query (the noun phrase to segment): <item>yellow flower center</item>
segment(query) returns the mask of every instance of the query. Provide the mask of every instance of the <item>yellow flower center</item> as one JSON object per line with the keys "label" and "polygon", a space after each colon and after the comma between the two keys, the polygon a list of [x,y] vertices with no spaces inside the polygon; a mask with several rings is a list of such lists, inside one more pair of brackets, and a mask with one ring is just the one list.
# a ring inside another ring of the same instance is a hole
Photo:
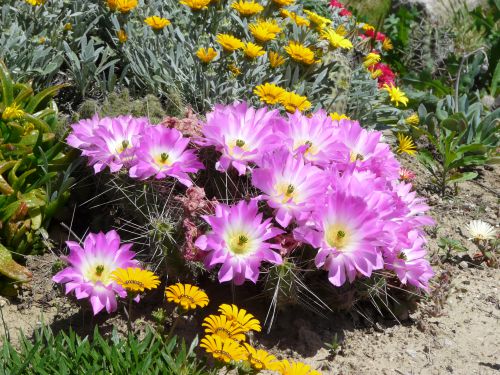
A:
{"label": "yellow flower center", "polygon": [[107,285],[111,282],[110,278],[111,270],[107,269],[103,264],[97,264],[99,265],[94,265],[89,267],[88,271],[84,273],[89,281],[93,283],[101,282],[102,284]]}
{"label": "yellow flower center", "polygon": [[182,302],[187,300],[188,304],[194,304],[195,302],[194,298],[188,295],[184,294],[178,297],[181,304],[182,304]]}
{"label": "yellow flower center", "polygon": [[349,236],[344,226],[338,224],[334,224],[329,227],[325,233],[325,239],[329,246],[338,250],[342,250],[346,246],[349,241]]}
{"label": "yellow flower center", "polygon": [[172,165],[172,161],[167,153],[164,152],[154,157],[154,159],[155,163],[159,166],[170,166]]}
{"label": "yellow flower center", "polygon": [[214,350],[214,352],[212,353],[220,355],[227,358],[229,360],[233,360],[232,356],[227,352],[223,350]]}
{"label": "yellow flower center", "polygon": [[242,255],[246,253],[250,250],[250,242],[248,236],[245,234],[237,234],[239,235],[235,235],[230,239],[229,243],[229,247],[232,252],[239,255],[241,254]]}
{"label": "yellow flower center", "polygon": [[218,327],[214,330],[214,334],[215,333],[222,338],[225,339],[231,338],[231,334],[229,330],[224,327]]}
{"label": "yellow flower center", "polygon": [[281,183],[276,186],[276,188],[275,188],[279,195],[283,195],[282,202],[283,203],[293,202],[298,203],[297,200],[297,192],[295,186],[292,184]]}
{"label": "yellow flower center", "polygon": [[130,146],[130,142],[128,140],[124,140],[116,147],[116,151],[119,155],[120,154]]}
{"label": "yellow flower center", "polygon": [[350,162],[361,161],[365,160],[364,159],[364,156],[362,154],[355,151],[351,151],[350,154]]}

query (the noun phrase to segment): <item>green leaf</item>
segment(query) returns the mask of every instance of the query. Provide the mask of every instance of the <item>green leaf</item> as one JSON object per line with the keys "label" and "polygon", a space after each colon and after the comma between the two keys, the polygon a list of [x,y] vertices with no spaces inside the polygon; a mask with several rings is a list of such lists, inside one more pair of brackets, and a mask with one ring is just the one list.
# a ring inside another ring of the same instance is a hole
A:
{"label": "green leaf", "polygon": [[476,172],[466,172],[462,173],[456,173],[449,177],[448,180],[449,183],[458,183],[466,181],[475,179],[478,175]]}

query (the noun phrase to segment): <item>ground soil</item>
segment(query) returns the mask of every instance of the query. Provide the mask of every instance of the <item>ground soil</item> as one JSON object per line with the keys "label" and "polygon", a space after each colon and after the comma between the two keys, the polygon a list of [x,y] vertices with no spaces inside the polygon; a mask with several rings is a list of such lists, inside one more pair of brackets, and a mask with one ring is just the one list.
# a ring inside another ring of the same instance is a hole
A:
{"label": "ground soil", "polygon": [[[376,314],[363,317],[355,313],[336,314],[323,318],[299,309],[287,309],[279,314],[271,333],[255,336],[255,344],[266,348],[281,358],[299,359],[328,374],[499,374],[500,367],[500,270],[488,267],[477,259],[478,249],[466,237],[464,227],[470,220],[481,219],[498,226],[499,208],[499,168],[479,169],[480,174],[477,180],[461,184],[457,194],[443,198],[434,192],[429,176],[412,158],[402,158],[402,163],[417,172],[416,188],[422,196],[426,196],[432,208],[431,214],[436,220],[437,226],[429,231],[429,253],[437,274],[433,282],[431,295],[423,300],[418,309],[399,322]],[[59,256],[58,251],[40,256],[30,257],[26,265],[34,274],[33,283],[24,287],[18,298],[8,300],[0,296],[0,303],[4,329],[13,344],[18,345],[20,329],[29,336],[42,322],[56,331],[71,327],[81,334],[91,333],[96,323],[104,333],[114,327],[125,333],[126,327],[122,314],[93,318],[90,312],[62,294],[60,289],[52,283],[53,266]],[[150,296],[135,314],[135,327],[139,331],[152,324],[151,311],[159,306],[154,301],[162,300],[161,292]],[[468,251],[445,256],[438,246],[440,237],[452,238],[460,242]],[[188,339],[194,337],[203,317],[199,315],[179,325],[179,332]],[[238,299],[251,311],[255,310],[258,317],[264,320],[264,310],[242,292]],[[335,340],[340,346],[334,353],[325,346]],[[220,292],[217,298],[223,303],[229,292],[229,288]],[[208,295],[215,295],[215,288]],[[255,291],[249,290],[249,297]]]}

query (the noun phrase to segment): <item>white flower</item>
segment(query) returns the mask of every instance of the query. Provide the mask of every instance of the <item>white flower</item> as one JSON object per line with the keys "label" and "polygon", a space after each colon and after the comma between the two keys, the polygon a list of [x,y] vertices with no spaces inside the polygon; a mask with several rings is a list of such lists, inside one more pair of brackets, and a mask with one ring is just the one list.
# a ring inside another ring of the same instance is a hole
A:
{"label": "white flower", "polygon": [[488,240],[495,239],[496,235],[496,229],[491,225],[483,221],[479,220],[473,220],[466,226],[469,236],[469,240],[473,239],[478,240]]}

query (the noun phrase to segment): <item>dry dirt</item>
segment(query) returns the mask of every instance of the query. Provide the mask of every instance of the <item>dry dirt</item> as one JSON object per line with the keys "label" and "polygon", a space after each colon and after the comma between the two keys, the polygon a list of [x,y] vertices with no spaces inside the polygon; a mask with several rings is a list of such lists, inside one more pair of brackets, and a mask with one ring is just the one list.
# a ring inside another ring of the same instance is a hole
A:
{"label": "dry dirt", "polygon": [[[467,240],[463,229],[471,219],[481,219],[498,226],[499,194],[498,169],[481,169],[479,180],[462,184],[458,196],[443,199],[433,192],[428,177],[423,170],[417,169],[418,177],[415,183],[417,190],[427,197],[432,207],[432,214],[438,223],[437,227],[429,231],[429,251],[438,275],[433,284],[433,294],[422,303],[418,310],[401,323],[372,314],[369,323],[357,314],[336,314],[323,319],[303,310],[287,310],[280,314],[271,333],[257,335],[256,341],[280,357],[300,359],[327,374],[500,374],[500,270],[486,267],[472,260],[478,249]],[[29,335],[43,322],[56,330],[72,328],[83,334],[91,332],[97,323],[105,333],[115,327],[125,332],[125,324],[121,314],[93,318],[89,311],[83,310],[73,301],[63,296],[58,288],[51,282],[52,266],[58,257],[54,253],[38,257],[30,257],[27,264],[34,275],[34,282],[24,288],[19,298],[10,300],[0,297],[0,303],[4,329],[9,333],[11,342],[17,344],[19,329]],[[445,264],[437,244],[440,237],[454,238],[469,250],[465,253],[455,254]],[[136,329],[141,331],[151,323],[150,312],[157,304],[146,301],[137,313]],[[199,327],[203,314],[179,326],[181,333],[189,339],[196,333],[191,327]],[[261,311],[261,307],[240,295],[241,303],[251,311]],[[333,354],[324,344],[334,341],[335,336],[340,348]],[[419,167],[411,158],[404,158],[403,163],[414,169]],[[151,295],[149,301],[161,300],[161,294]],[[218,298],[222,301],[230,290],[224,290]],[[264,315],[256,313],[263,321]]]}

